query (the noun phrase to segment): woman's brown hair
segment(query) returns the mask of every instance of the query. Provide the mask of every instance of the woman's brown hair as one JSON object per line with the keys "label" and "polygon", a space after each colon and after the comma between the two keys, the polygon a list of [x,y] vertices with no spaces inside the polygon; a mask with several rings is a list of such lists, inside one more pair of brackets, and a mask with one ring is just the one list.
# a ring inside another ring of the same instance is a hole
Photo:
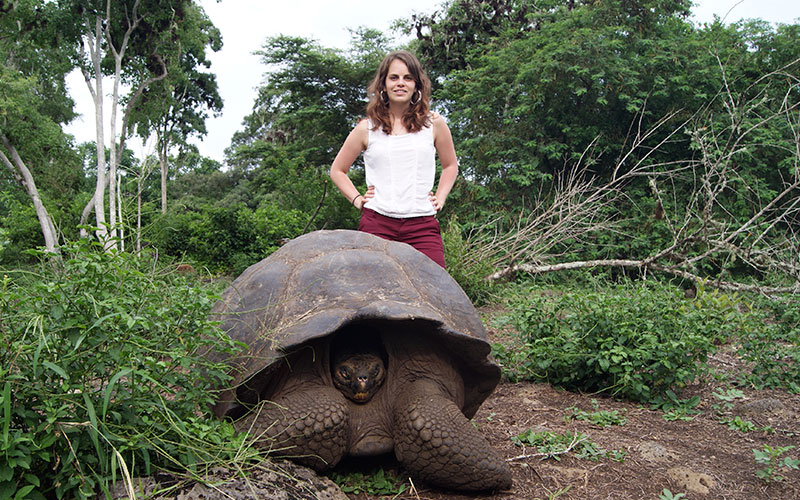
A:
{"label": "woman's brown hair", "polygon": [[372,121],[373,130],[380,128],[390,136],[392,132],[392,122],[389,114],[388,99],[384,99],[385,92],[385,82],[390,64],[395,60],[400,60],[405,64],[415,81],[416,88],[421,94],[413,93],[420,96],[415,102],[412,96],[412,102],[402,119],[404,126],[410,133],[417,132],[423,128],[430,125],[429,104],[431,89],[431,84],[429,79],[416,56],[407,51],[396,51],[390,53],[384,58],[368,88],[369,101],[366,110],[367,117]]}

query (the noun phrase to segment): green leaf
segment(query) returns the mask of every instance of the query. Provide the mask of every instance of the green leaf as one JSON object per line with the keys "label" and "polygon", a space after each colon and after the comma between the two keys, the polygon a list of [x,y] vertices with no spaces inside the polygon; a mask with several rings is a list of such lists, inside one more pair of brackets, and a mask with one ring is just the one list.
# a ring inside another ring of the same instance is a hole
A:
{"label": "green leaf", "polygon": [[134,370],[131,368],[124,368],[115,374],[110,380],[105,390],[104,395],[101,417],[105,419],[108,407],[112,393],[116,384],[120,378],[126,376]]}
{"label": "green leaf", "polygon": [[95,451],[99,454],[101,454],[100,444],[98,438],[99,429],[97,415],[93,404],[86,392],[82,393],[86,407],[90,422],[89,435],[94,445]]}
{"label": "green leaf", "polygon": [[64,380],[68,380],[68,376],[64,369],[60,367],[49,361],[43,361],[42,364],[58,375]]}

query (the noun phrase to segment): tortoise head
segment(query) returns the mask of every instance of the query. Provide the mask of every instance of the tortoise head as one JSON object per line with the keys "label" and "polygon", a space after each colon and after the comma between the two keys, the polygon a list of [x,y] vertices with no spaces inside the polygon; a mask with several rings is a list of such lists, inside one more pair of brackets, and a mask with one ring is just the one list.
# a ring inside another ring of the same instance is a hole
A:
{"label": "tortoise head", "polygon": [[373,323],[354,323],[346,326],[335,335],[331,348],[331,373],[334,386],[347,398],[359,404],[367,403],[380,389],[386,377],[387,367],[384,349],[380,340],[379,327]]}
{"label": "tortoise head", "polygon": [[332,376],[335,387],[346,397],[354,402],[362,404],[368,402],[381,387],[386,375],[386,371],[384,363],[380,356],[374,353],[359,353],[337,360],[332,367]]}

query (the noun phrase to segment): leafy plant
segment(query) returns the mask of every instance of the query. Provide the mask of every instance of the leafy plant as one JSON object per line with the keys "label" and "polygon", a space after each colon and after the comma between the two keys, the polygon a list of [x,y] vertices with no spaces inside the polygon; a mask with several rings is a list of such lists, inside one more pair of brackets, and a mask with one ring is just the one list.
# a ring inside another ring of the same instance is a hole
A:
{"label": "leafy plant", "polygon": [[470,258],[470,249],[465,242],[463,233],[464,227],[458,221],[456,217],[452,217],[448,222],[442,232],[442,236],[445,252],[448,273],[456,280],[465,292],[476,305],[486,304],[496,287],[491,281],[483,279],[494,271],[490,263],[480,261]]}
{"label": "leafy plant", "polygon": [[381,466],[366,474],[359,472],[340,473],[335,471],[330,474],[330,478],[340,487],[343,492],[357,494],[365,493],[369,495],[387,495],[396,496],[401,494],[407,489],[408,484],[398,478],[392,473],[387,473]]}
{"label": "leafy plant", "polygon": [[739,389],[734,388],[730,388],[723,390],[722,388],[718,388],[712,393],[715,398],[723,401],[728,402],[739,399],[745,399],[746,397],[743,391]]}
{"label": "leafy plant", "polygon": [[735,416],[733,417],[720,419],[720,422],[728,425],[729,429],[734,430],[745,433],[750,432],[756,430],[756,427],[754,423],[748,420],[743,419],[739,416]]}
{"label": "leafy plant", "polygon": [[685,498],[685,494],[681,493],[673,494],[668,488],[664,488],[662,492],[659,496],[659,500],[679,500]]}
{"label": "leafy plant", "polygon": [[694,414],[701,413],[695,409],[700,401],[700,397],[696,396],[686,399],[679,399],[675,393],[671,390],[666,390],[664,394],[653,398],[650,402],[651,410],[660,410],[664,411],[663,419],[669,421],[682,420],[687,421],[692,420]]}
{"label": "leafy plant", "polygon": [[577,431],[558,434],[547,431],[536,431],[529,429],[516,436],[510,437],[514,444],[521,447],[532,446],[538,451],[532,456],[540,456],[544,459],[553,458],[559,461],[561,456],[570,452],[574,452],[577,458],[593,460],[608,457],[618,461],[624,459],[624,452],[620,451],[607,452],[592,442],[588,436]]}
{"label": "leafy plant", "polygon": [[757,310],[750,315],[756,327],[748,328],[738,336],[740,343],[739,353],[745,361],[752,365],[752,370],[743,371],[739,376],[740,383],[749,385],[759,389],[768,388],[781,388],[800,395],[800,329],[795,322],[795,306],[788,306],[781,310],[775,309],[779,306],[774,305],[765,311]]}
{"label": "leafy plant", "polygon": [[782,481],[783,477],[777,473],[782,469],[793,469],[797,470],[800,465],[800,460],[794,459],[789,456],[781,458],[781,455],[796,447],[792,446],[776,447],[774,448],[764,443],[762,450],[754,449],[753,450],[756,463],[766,465],[766,467],[756,471],[756,475],[767,483],[774,481]]}
{"label": "leafy plant", "polygon": [[592,399],[591,403],[595,411],[591,412],[587,412],[574,406],[567,409],[570,413],[565,418],[567,421],[572,419],[586,421],[601,427],[606,427],[614,425],[624,425],[627,421],[625,417],[620,415],[617,410],[609,411],[597,411],[598,405],[596,400]]}
{"label": "leafy plant", "polygon": [[558,386],[585,391],[601,391],[638,401],[648,401],[672,388],[686,385],[703,372],[707,355],[715,350],[714,339],[728,337],[736,331],[739,325],[736,318],[729,309],[714,312],[697,308],[673,287],[655,282],[623,284],[600,290],[581,290],[548,295],[531,290],[514,300],[511,313],[503,322],[518,331],[520,345],[511,349],[499,344],[494,346],[494,354],[502,363],[505,376],[513,381],[525,379],[544,380]]}
{"label": "leafy plant", "polygon": [[214,389],[228,380],[227,367],[207,361],[202,354],[205,349],[235,350],[234,344],[207,317],[218,296],[211,290],[194,287],[172,268],[161,269],[155,262],[105,251],[100,243],[84,240],[61,248],[61,260],[45,257],[38,272],[8,271],[0,284],[0,332],[7,347],[0,352],[0,387],[2,391],[0,448],[8,459],[0,468],[0,488],[12,498],[88,498],[109,489],[111,482],[127,471],[133,475],[150,474],[156,467],[175,471],[198,470],[207,464],[227,461],[239,456],[245,438],[236,433],[231,424],[210,418],[209,408],[214,399]]}

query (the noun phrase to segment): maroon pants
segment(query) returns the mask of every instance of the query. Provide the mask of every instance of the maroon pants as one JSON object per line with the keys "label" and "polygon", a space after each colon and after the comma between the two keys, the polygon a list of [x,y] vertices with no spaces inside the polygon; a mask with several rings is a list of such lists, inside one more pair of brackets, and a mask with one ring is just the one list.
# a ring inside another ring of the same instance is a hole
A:
{"label": "maroon pants", "polygon": [[437,219],[433,216],[423,216],[407,218],[397,218],[385,216],[365,207],[362,212],[358,230],[365,232],[390,240],[406,243],[429,257],[445,269],[444,251],[440,227]]}

